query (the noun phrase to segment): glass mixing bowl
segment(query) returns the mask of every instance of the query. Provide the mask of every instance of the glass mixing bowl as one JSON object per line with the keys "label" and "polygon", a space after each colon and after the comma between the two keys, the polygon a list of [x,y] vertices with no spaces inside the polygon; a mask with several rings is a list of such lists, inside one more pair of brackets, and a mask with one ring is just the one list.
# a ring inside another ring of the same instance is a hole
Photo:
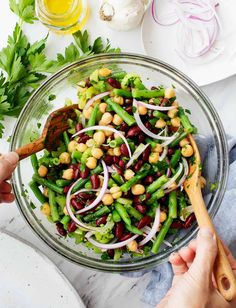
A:
{"label": "glass mixing bowl", "polygon": [[[128,72],[136,72],[141,76],[144,83],[148,86],[161,84],[166,86],[175,85],[177,94],[177,98],[180,104],[191,111],[190,119],[198,129],[196,140],[200,148],[202,158],[203,174],[208,183],[204,191],[204,198],[211,217],[215,215],[221,203],[225,191],[228,173],[228,155],[226,139],[222,124],[217,113],[206,95],[200,90],[198,86],[182,73],[167,64],[152,58],[133,54],[105,54],[81,60],[64,68],[52,76],[37,89],[31,97],[20,115],[14,131],[11,146],[13,150],[29,142],[38,136],[42,129],[48,114],[52,111],[63,106],[66,98],[72,99],[73,103],[77,102],[76,84],[87,77],[94,70],[103,67],[109,67],[116,71],[122,69]],[[130,259],[122,259],[117,262],[110,260],[101,260],[99,255],[81,245],[76,245],[73,239],[60,237],[56,232],[55,225],[50,223],[41,212],[39,202],[31,192],[28,186],[32,176],[33,170],[29,159],[24,159],[20,164],[13,177],[13,188],[20,211],[26,220],[39,237],[48,245],[57,252],[70,260],[87,267],[111,272],[131,271],[150,268],[167,260],[170,254],[188,243],[196,235],[197,225],[195,224],[190,228],[181,232],[175,237],[173,247],[162,245],[160,252],[156,255],[146,257]],[[215,189],[211,190],[211,183],[215,184]],[[37,206],[34,210],[31,201]]]}

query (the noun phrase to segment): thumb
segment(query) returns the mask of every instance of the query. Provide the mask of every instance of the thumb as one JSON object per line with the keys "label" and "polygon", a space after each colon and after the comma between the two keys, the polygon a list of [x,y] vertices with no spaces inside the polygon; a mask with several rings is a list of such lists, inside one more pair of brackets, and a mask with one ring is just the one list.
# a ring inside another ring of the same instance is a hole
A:
{"label": "thumb", "polygon": [[18,154],[14,152],[10,152],[10,153],[0,156],[0,183],[9,178],[14,170],[16,166],[19,159]]}
{"label": "thumb", "polygon": [[212,278],[213,267],[217,253],[217,244],[215,235],[214,235],[210,229],[206,228],[201,228],[198,234],[197,239],[197,243],[196,256],[193,263],[190,268],[190,271],[193,276],[194,277],[199,281],[209,282],[213,279]]}

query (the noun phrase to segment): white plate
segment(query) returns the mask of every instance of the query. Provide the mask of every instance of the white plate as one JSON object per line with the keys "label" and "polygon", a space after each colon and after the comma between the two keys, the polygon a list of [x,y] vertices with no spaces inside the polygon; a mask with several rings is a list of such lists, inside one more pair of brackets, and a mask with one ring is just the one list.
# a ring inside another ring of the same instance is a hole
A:
{"label": "white plate", "polygon": [[[176,39],[176,33],[178,25],[174,25],[166,27],[156,24],[153,19],[151,13],[151,5],[149,8],[144,17],[142,25],[142,40],[144,49],[147,54],[151,56],[166,62],[174,66],[183,72],[195,81],[199,85],[204,85],[221,80],[235,74],[236,72],[236,20],[235,16],[236,8],[236,0],[219,0],[218,14],[222,24],[222,31],[218,39],[216,46],[225,48],[222,54],[217,57],[213,60],[209,62],[204,59],[198,60],[196,64],[189,63],[183,60],[175,51]],[[164,0],[161,1],[157,0],[157,8],[160,12],[165,10],[166,5],[168,5],[168,1]]]}
{"label": "white plate", "polygon": [[17,239],[5,233],[0,232],[0,307],[9,308],[56,308],[85,308],[84,304],[75,290],[66,278],[59,270],[49,259],[36,249]]}

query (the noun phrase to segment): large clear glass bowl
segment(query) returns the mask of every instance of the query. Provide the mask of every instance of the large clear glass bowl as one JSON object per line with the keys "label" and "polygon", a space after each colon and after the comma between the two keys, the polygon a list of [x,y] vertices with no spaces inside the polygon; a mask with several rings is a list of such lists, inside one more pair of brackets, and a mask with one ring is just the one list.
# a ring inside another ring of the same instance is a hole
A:
{"label": "large clear glass bowl", "polygon": [[[167,64],[152,58],[133,54],[105,54],[81,60],[68,66],[52,76],[38,88],[29,100],[21,114],[16,125],[10,148],[13,150],[27,143],[39,135],[50,112],[63,106],[66,98],[70,98],[76,104],[77,100],[76,83],[90,75],[95,69],[106,66],[110,67],[114,70],[122,69],[128,72],[137,72],[147,86],[163,84],[167,86],[174,85],[176,89],[178,101],[186,108],[191,110],[190,119],[198,129],[197,141],[201,151],[203,166],[203,172],[208,184],[204,191],[204,198],[211,217],[215,215],[221,203],[225,190],[228,172],[228,156],[226,139],[222,124],[217,113],[206,95],[200,90],[198,86],[182,73]],[[40,211],[40,204],[28,188],[33,172],[29,159],[24,159],[20,164],[13,177],[13,188],[20,211],[26,220],[39,237],[48,245],[57,252],[70,260],[87,267],[111,272],[131,271],[150,268],[167,260],[168,256],[174,251],[185,245],[196,235],[197,224],[175,236],[173,248],[163,245],[160,252],[156,255],[134,259],[126,258],[122,259],[118,262],[101,260],[99,255],[95,254],[84,246],[75,244],[73,239],[63,239],[56,232],[55,225],[50,223]],[[216,189],[211,191],[210,187],[213,182]],[[57,96],[54,100],[49,100],[52,94]],[[31,199],[37,209],[32,209]],[[24,193],[25,188],[28,192]]]}

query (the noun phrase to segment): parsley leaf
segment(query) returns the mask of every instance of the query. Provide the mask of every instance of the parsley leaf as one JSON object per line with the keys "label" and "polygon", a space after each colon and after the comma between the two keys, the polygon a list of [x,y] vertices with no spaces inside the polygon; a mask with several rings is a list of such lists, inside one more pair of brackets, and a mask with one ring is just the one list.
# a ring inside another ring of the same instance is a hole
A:
{"label": "parsley leaf", "polygon": [[27,23],[29,23],[31,24],[37,19],[35,15],[35,0],[18,0],[20,1],[13,0],[9,0],[10,9],[17,15],[21,18],[20,19]]}

